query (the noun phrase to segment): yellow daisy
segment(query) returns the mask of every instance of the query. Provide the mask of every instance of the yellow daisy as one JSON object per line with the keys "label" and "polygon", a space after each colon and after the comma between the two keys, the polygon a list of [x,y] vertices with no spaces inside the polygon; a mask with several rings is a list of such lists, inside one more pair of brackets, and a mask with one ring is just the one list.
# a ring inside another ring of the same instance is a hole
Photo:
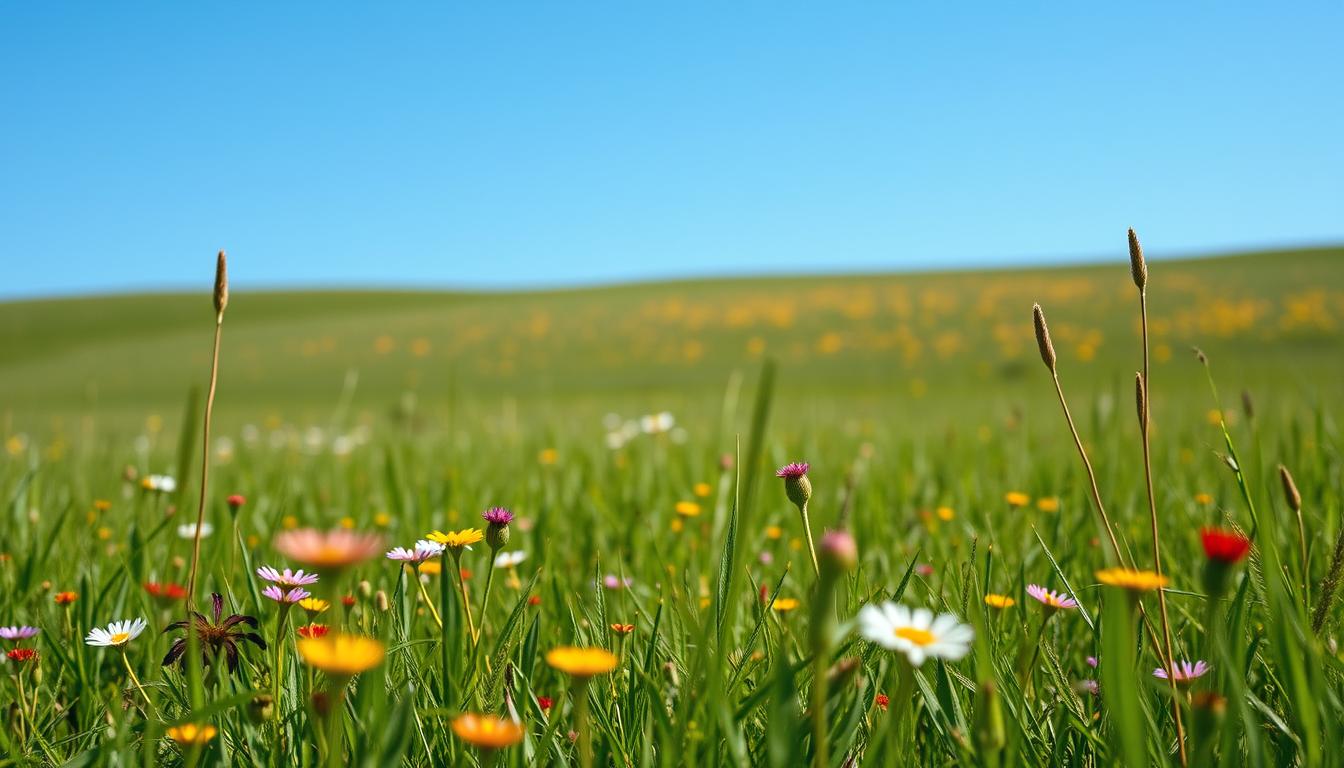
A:
{"label": "yellow daisy", "polygon": [[474,528],[468,528],[444,533],[436,530],[426,535],[427,540],[444,545],[451,550],[460,550],[480,542],[484,539],[484,534],[481,530]]}
{"label": "yellow daisy", "polygon": [[330,675],[338,677],[351,677],[381,664],[385,656],[384,644],[376,639],[357,635],[329,634],[322,637],[300,639],[297,644],[299,653],[306,663]]}
{"label": "yellow daisy", "polygon": [[776,612],[783,613],[791,612],[799,607],[800,601],[795,598],[779,598],[774,601],[773,608]]}
{"label": "yellow daisy", "polygon": [[984,600],[985,604],[991,607],[999,609],[1004,609],[1015,605],[1016,600],[1008,596],[994,593],[985,594]]}
{"label": "yellow daisy", "polygon": [[698,516],[701,512],[701,508],[698,503],[691,501],[678,501],[675,506],[676,513],[684,517],[691,517]]}
{"label": "yellow daisy", "polygon": [[1167,585],[1169,579],[1152,571],[1141,571],[1122,568],[1112,568],[1096,571],[1096,578],[1103,584],[1137,592],[1157,590]]}

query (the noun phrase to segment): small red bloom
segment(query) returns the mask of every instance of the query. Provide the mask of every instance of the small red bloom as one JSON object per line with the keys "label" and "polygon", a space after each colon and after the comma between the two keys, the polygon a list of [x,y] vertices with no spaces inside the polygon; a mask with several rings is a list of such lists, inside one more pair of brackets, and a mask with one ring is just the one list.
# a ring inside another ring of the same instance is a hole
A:
{"label": "small red bloom", "polygon": [[355,596],[351,594],[347,594],[341,598],[342,604],[347,608],[351,608],[356,604],[356,600]]}
{"label": "small red bloom", "polygon": [[322,637],[328,634],[329,629],[326,625],[320,624],[308,624],[310,625],[300,626],[297,631],[300,637],[309,639]]}
{"label": "small red bloom", "polygon": [[473,577],[471,571],[465,568],[461,568],[459,571],[460,578],[463,580],[469,580]]}
{"label": "small red bloom", "polygon": [[59,605],[67,605],[73,603],[78,598],[78,594],[72,591],[63,591],[57,593],[54,597],[54,601]]}
{"label": "small red bloom", "polygon": [[541,604],[541,598],[537,595],[533,595],[528,598],[528,604],[531,606],[537,606]]}
{"label": "small red bloom", "polygon": [[11,660],[21,663],[32,661],[38,657],[38,652],[30,648],[16,648],[7,652],[7,657]]}
{"label": "small red bloom", "polygon": [[550,697],[544,696],[538,696],[538,703],[543,712],[549,711],[549,710],[553,705],[553,701]]}
{"label": "small red bloom", "polygon": [[226,497],[226,503],[234,512],[246,504],[246,498],[242,495],[238,494],[234,494]]}
{"label": "small red bloom", "polygon": [[759,596],[759,601],[764,604],[769,602],[769,596],[768,585],[762,584],[759,588],[758,592]]}
{"label": "small red bloom", "polygon": [[1252,541],[1237,533],[1216,528],[1203,528],[1200,532],[1201,540],[1206,556],[1211,560],[1226,564],[1233,564],[1241,560],[1249,553]]}
{"label": "small red bloom", "polygon": [[932,576],[935,572],[934,567],[930,564],[920,564],[916,566],[916,572],[921,576],[927,577]]}
{"label": "small red bloom", "polygon": [[886,694],[878,693],[875,698],[876,705],[884,711],[888,710],[889,698]]}
{"label": "small red bloom", "polygon": [[151,596],[166,602],[184,599],[187,595],[185,586],[174,583],[161,584],[156,582],[148,582],[143,585],[147,593]]}

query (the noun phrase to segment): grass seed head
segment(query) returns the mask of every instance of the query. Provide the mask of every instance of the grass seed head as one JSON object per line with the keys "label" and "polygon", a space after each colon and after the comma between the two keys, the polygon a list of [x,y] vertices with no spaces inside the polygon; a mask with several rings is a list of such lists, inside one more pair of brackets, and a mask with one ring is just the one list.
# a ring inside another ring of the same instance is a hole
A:
{"label": "grass seed head", "polygon": [[1042,359],[1045,364],[1052,374],[1056,372],[1056,364],[1057,358],[1042,309],[1039,304],[1033,304],[1033,318],[1036,338]]}
{"label": "grass seed head", "polygon": [[228,285],[226,255],[224,250],[218,251],[213,300],[217,315],[222,315],[228,303]]}
{"label": "grass seed head", "polygon": [[1146,427],[1147,423],[1148,405],[1147,394],[1144,379],[1141,372],[1135,372],[1135,388],[1136,410],[1138,420],[1141,427]]}
{"label": "grass seed head", "polygon": [[1134,230],[1131,227],[1128,231],[1128,239],[1132,277],[1135,284],[1141,291],[1145,289],[1147,280],[1147,270],[1140,243]]}
{"label": "grass seed head", "polygon": [[1289,470],[1285,465],[1280,464],[1278,470],[1286,501],[1291,509],[1295,512],[1300,512],[1302,505],[1302,500],[1301,495]]}

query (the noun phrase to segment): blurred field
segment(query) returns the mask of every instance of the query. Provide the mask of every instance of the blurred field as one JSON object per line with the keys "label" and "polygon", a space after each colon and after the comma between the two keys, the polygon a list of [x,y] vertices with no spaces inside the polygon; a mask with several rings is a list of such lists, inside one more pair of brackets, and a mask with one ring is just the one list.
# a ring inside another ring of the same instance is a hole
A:
{"label": "blurred field", "polygon": [[[779,399],[790,404],[796,424],[895,417],[910,431],[993,424],[1025,405],[1047,401],[1030,329],[1031,302],[1045,305],[1068,384],[1102,392],[1125,391],[1138,359],[1135,303],[1123,256],[1111,265],[1030,271],[684,281],[538,293],[235,292],[226,325],[218,413],[225,429],[248,423],[326,424],[337,409],[366,424],[397,414],[430,429],[443,424],[454,401],[466,417],[531,418],[598,429],[601,414],[661,411],[714,414],[734,371],[748,373],[768,354],[780,363]],[[6,433],[78,436],[80,421],[95,413],[98,427],[140,431],[148,421],[172,432],[187,390],[206,379],[211,323],[206,258],[201,291],[194,295],[120,296],[0,303],[0,413]],[[1263,393],[1269,406],[1290,395],[1300,401],[1337,400],[1344,357],[1344,249],[1325,249],[1155,263],[1150,291],[1157,409],[1203,404],[1202,381],[1188,350],[1197,343],[1208,351],[1230,387]]]}

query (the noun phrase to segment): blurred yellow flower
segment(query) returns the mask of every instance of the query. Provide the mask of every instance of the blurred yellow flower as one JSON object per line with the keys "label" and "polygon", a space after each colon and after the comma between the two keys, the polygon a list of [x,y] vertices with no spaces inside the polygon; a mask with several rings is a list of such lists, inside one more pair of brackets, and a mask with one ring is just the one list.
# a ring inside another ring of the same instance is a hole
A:
{"label": "blurred yellow flower", "polygon": [[169,738],[183,746],[198,746],[206,744],[217,735],[217,730],[214,726],[207,724],[199,726],[195,724],[188,723],[182,725],[171,727],[166,731]]}
{"label": "blurred yellow flower", "polygon": [[563,646],[549,651],[545,658],[550,666],[561,672],[577,678],[588,678],[609,672],[616,668],[620,661],[615,655],[603,648],[590,648]]}
{"label": "blurred yellow flower", "polygon": [[382,527],[387,527],[391,522],[391,516],[385,512],[380,512],[375,515],[374,520],[375,525]]}
{"label": "blurred yellow flower", "polygon": [[693,487],[693,491],[694,495],[700,498],[708,497],[712,493],[712,488],[710,484],[705,482],[698,482]]}
{"label": "blurred yellow flower", "polygon": [[1100,570],[1095,573],[1097,580],[1104,584],[1121,588],[1132,591],[1151,591],[1159,589],[1167,585],[1168,581],[1167,577],[1148,570],[1141,571],[1118,567]]}
{"label": "blurred yellow flower", "polygon": [[945,506],[941,506],[936,509],[936,514],[939,519],[945,521],[952,521],[955,517],[955,512],[951,507]]}
{"label": "blurred yellow flower", "polygon": [[1007,608],[1015,605],[1015,599],[1004,595],[993,593],[985,594],[984,600],[985,604],[991,607],[1001,609]]}
{"label": "blurred yellow flower", "polygon": [[494,750],[506,748],[522,741],[526,731],[520,723],[492,715],[471,713],[465,713],[453,719],[450,724],[453,732],[466,743],[484,750]]}
{"label": "blurred yellow flower", "polygon": [[781,527],[776,525],[771,525],[766,528],[765,533],[768,538],[774,540],[780,539],[783,535],[783,531]]}
{"label": "blurred yellow flower", "polygon": [[1060,505],[1058,498],[1054,497],[1044,497],[1037,500],[1036,505],[1038,510],[1045,512],[1058,512]]}
{"label": "blurred yellow flower", "polygon": [[292,530],[298,527],[299,523],[298,518],[292,515],[287,515],[282,518],[281,524],[283,528],[287,530]]}
{"label": "blurred yellow flower", "polygon": [[776,612],[785,613],[790,612],[798,608],[800,604],[799,600],[795,598],[777,598],[774,602],[772,607]]}
{"label": "blurred yellow flower", "polygon": [[347,516],[340,519],[339,524],[340,527],[348,530],[355,528],[356,522],[352,517]]}
{"label": "blurred yellow flower", "polygon": [[343,634],[329,634],[321,637],[299,639],[297,645],[299,653],[307,664],[335,677],[351,677],[381,664],[385,656],[385,648],[379,640],[363,636]]}
{"label": "blurred yellow flower", "polygon": [[1010,491],[1005,494],[1004,498],[1006,502],[1010,507],[1019,508],[1025,506],[1031,502],[1031,497],[1025,493],[1014,491]]}
{"label": "blurred yellow flower", "polygon": [[1201,492],[1194,495],[1195,502],[1201,505],[1208,505],[1213,503],[1213,497],[1207,493]]}
{"label": "blurred yellow flower", "polygon": [[418,569],[418,573],[429,575],[439,575],[442,570],[440,560],[428,560],[419,564]]}
{"label": "blurred yellow flower", "polygon": [[698,516],[701,511],[700,505],[692,501],[678,501],[675,506],[676,513],[684,517],[691,517]]}
{"label": "blurred yellow flower", "polygon": [[538,460],[542,465],[552,465],[556,463],[558,459],[558,451],[554,448],[546,448],[539,452]]}

